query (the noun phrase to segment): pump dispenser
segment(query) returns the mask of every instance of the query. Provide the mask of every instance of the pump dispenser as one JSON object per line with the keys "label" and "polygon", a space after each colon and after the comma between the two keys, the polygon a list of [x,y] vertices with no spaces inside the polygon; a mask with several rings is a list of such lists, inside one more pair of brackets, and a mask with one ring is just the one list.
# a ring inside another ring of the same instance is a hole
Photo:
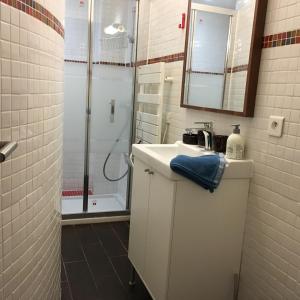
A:
{"label": "pump dispenser", "polygon": [[232,159],[241,160],[244,158],[244,154],[245,146],[244,140],[240,134],[240,124],[233,124],[232,126],[234,127],[233,132],[229,137],[227,141],[226,154],[226,156],[228,159]]}

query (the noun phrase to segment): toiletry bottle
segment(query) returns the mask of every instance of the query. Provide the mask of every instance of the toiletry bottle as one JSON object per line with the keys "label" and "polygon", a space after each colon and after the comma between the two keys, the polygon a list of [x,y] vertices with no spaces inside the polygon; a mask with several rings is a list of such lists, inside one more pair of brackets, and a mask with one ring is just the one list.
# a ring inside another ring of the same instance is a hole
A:
{"label": "toiletry bottle", "polygon": [[232,126],[234,127],[233,132],[229,137],[227,141],[226,152],[226,157],[229,159],[243,160],[244,156],[245,145],[243,137],[240,134],[240,124],[233,124]]}

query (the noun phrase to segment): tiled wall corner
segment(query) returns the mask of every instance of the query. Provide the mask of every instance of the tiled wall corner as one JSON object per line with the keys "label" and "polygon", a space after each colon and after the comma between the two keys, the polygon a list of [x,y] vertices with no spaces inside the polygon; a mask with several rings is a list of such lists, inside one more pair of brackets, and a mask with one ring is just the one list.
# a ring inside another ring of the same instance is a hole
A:
{"label": "tiled wall corner", "polygon": [[[182,61],[172,62],[166,65],[167,76],[173,76],[173,83],[166,86],[165,95],[165,112],[171,112],[171,122],[168,134],[168,142],[172,143],[181,139],[184,128],[192,126],[195,121],[214,121],[216,134],[229,134],[231,130],[231,123],[241,123],[242,134],[246,137],[247,145],[247,156],[254,160],[255,171],[251,186],[248,203],[246,230],[240,292],[239,300],[266,299],[300,299],[300,165],[300,44],[263,49],[260,71],[254,118],[242,118],[213,113],[192,110],[180,108],[181,79],[183,66]],[[149,38],[150,43],[147,47],[151,50],[146,58],[183,52],[184,42],[177,24],[181,20],[180,15],[187,5],[187,0],[177,1],[151,1],[151,9],[161,13],[152,13],[150,28],[152,32],[158,33]],[[295,0],[269,0],[265,30],[265,36],[300,29],[300,2]],[[286,117],[283,136],[279,138],[269,137],[267,131],[268,117],[271,115],[281,115]],[[162,28],[168,28],[167,34],[159,34]],[[176,38],[178,42],[171,42]]]}
{"label": "tiled wall corner", "polygon": [[[9,159],[0,166],[1,177],[0,184],[0,199],[1,203],[0,226],[0,299],[60,299],[60,209],[62,154],[63,80],[63,52],[64,42],[62,36],[53,28],[29,14],[29,7],[25,12],[0,1],[0,62],[1,74],[0,87],[1,91],[0,106],[0,140],[13,140],[18,142],[18,148]],[[45,0],[40,3],[61,21],[63,17],[64,1],[55,1]]]}

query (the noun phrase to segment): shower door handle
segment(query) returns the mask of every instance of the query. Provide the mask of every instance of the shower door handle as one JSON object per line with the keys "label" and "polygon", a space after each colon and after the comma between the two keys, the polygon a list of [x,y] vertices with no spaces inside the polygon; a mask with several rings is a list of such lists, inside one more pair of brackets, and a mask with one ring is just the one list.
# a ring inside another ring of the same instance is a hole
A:
{"label": "shower door handle", "polygon": [[111,99],[110,104],[111,105],[110,112],[110,122],[113,123],[115,118],[115,100],[113,99]]}

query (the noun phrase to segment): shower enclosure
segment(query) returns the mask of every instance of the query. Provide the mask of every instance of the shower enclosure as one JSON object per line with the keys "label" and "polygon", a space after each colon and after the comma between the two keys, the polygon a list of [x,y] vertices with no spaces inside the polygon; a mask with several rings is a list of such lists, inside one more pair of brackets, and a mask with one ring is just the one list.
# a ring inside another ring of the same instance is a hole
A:
{"label": "shower enclosure", "polygon": [[135,67],[134,66],[137,5],[135,0],[66,0],[65,27],[65,88],[64,149],[62,215],[70,215],[88,213],[119,212],[128,210],[128,184],[129,179],[128,164],[128,156],[131,145],[131,135],[133,107]]}

